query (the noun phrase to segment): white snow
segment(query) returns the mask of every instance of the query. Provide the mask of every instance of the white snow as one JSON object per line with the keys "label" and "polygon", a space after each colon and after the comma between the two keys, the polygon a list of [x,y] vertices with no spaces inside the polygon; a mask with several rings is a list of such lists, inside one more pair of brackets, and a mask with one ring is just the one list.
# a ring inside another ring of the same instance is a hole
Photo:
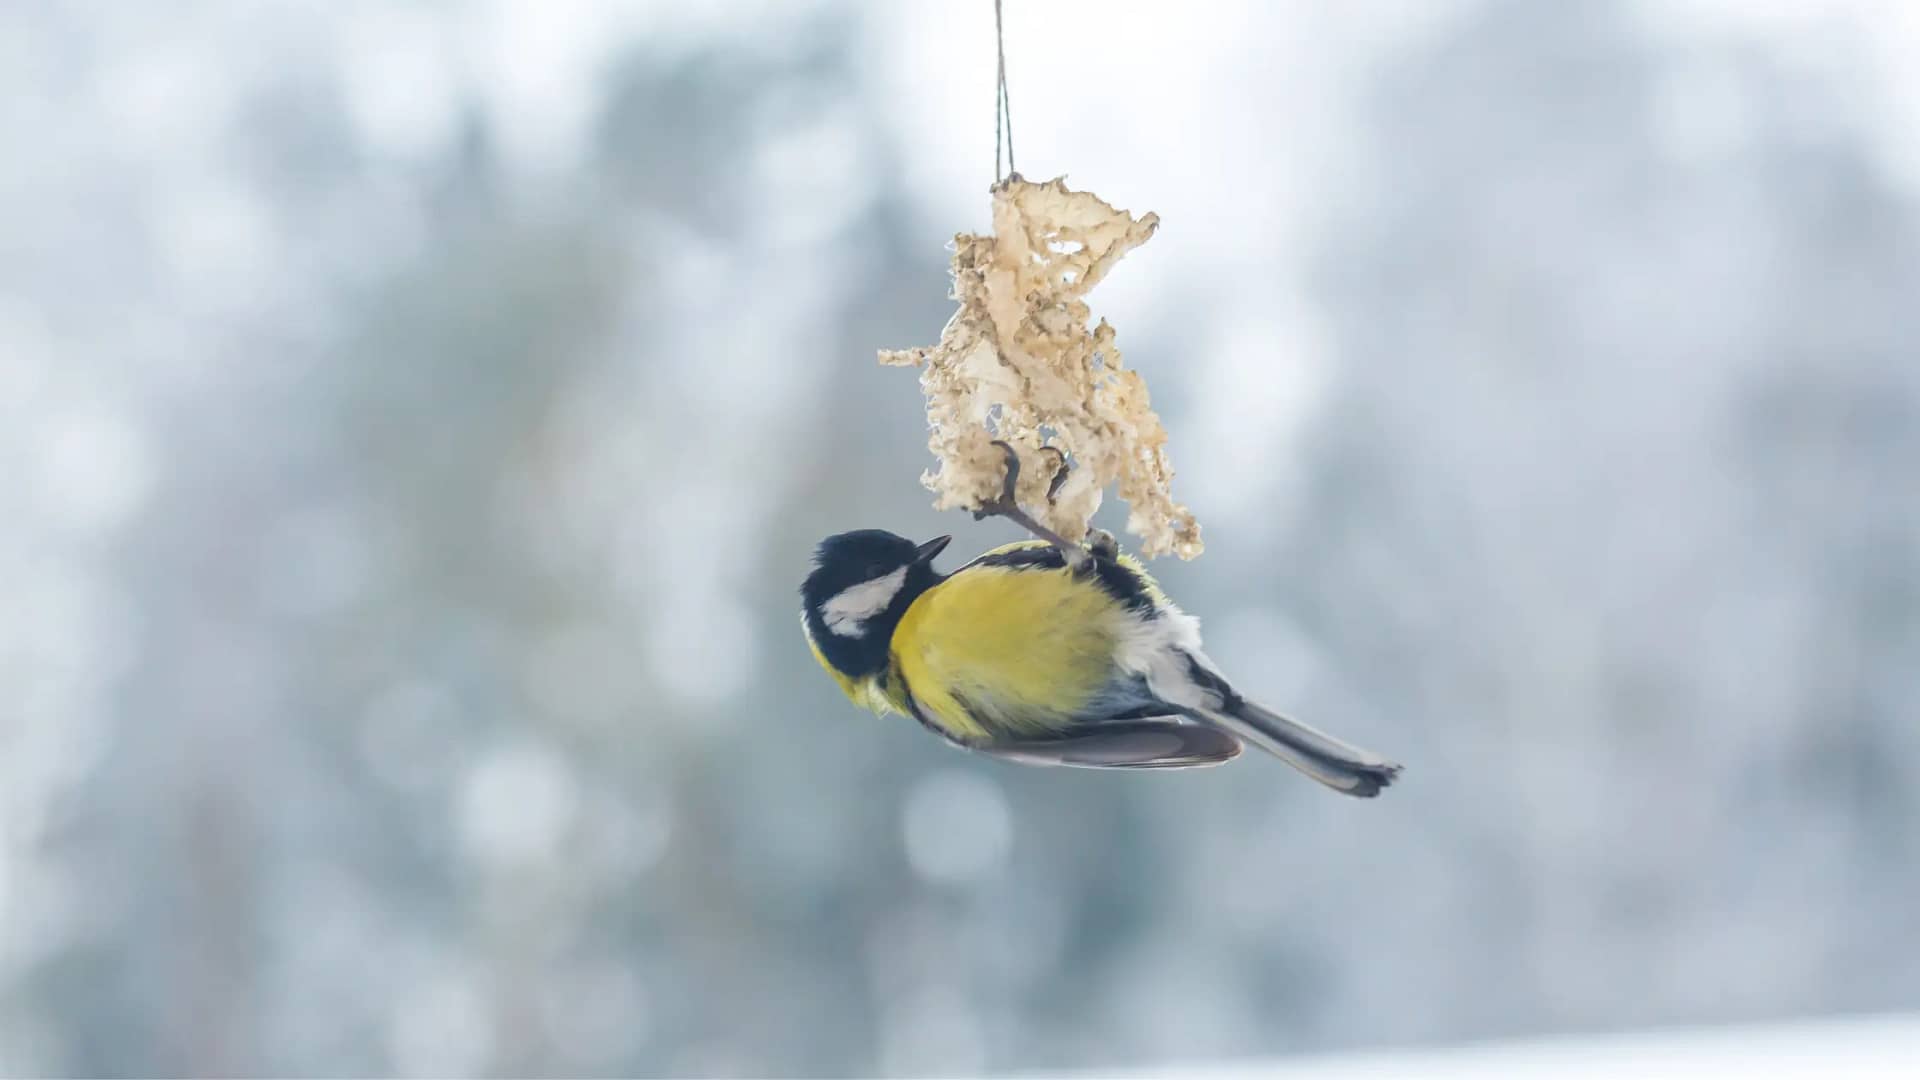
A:
{"label": "white snow", "polygon": [[1100,1074],[1117,1077],[1154,1077],[1169,1080],[1224,1080],[1241,1077],[1281,1080],[1652,1080],[1731,1077],[1750,1080],[1908,1080],[1920,1076],[1920,1013],[1785,1022],[1765,1025],[1663,1030],[1595,1036],[1563,1036],[1435,1049],[1415,1049],[1134,1069]]}

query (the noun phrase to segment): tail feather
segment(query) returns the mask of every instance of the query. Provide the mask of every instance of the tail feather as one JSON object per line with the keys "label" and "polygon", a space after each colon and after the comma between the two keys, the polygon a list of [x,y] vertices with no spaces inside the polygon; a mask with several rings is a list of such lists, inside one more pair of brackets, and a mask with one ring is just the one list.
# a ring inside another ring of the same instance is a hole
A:
{"label": "tail feather", "polygon": [[1375,754],[1343,742],[1316,729],[1283,716],[1242,698],[1225,710],[1205,712],[1207,719],[1275,756],[1330,789],[1363,799],[1375,796],[1396,778],[1402,767]]}

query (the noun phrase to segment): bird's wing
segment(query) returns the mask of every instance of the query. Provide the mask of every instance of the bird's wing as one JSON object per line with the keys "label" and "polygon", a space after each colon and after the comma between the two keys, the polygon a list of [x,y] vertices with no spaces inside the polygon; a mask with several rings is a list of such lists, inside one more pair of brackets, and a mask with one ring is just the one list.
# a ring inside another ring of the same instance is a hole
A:
{"label": "bird's wing", "polygon": [[1074,734],[1043,739],[1007,740],[969,747],[975,751],[1027,765],[1113,769],[1136,768],[1195,768],[1222,764],[1239,755],[1242,745],[1234,736],[1219,729],[1165,719],[1105,721]]}

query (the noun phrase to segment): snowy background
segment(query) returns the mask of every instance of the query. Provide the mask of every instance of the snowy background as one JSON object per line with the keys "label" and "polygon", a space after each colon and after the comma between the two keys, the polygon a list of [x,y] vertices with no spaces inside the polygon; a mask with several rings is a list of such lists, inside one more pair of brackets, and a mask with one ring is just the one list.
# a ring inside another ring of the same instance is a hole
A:
{"label": "snowy background", "polygon": [[272,2],[0,3],[0,1074],[1011,1073],[1225,1060],[1920,1009],[1920,80],[1920,7],[1907,3],[1680,0],[1155,4],[1006,0],[1018,163],[1165,221],[1094,297],[1154,389],[1208,554],[1158,567],[1247,690],[1408,764],[1404,784],[1373,805],[1332,798],[1275,764],[1146,777],[1026,771],[953,754],[915,727],[853,712],[799,641],[794,590],[820,535],[871,525],[979,549],[1013,534],[929,509],[917,386],[873,352],[933,341],[948,313],[945,243],[985,223],[992,145],[989,3]]}

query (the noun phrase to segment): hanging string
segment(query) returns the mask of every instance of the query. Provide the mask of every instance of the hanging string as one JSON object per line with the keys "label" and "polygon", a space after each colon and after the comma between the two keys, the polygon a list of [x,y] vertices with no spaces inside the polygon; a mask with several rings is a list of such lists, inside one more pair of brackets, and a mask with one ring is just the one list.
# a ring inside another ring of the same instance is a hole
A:
{"label": "hanging string", "polygon": [[[1010,96],[1007,82],[1002,9],[1002,0],[994,0],[997,61],[995,149],[996,155],[994,177],[997,185],[1003,177],[1009,177],[1017,173],[1014,157],[1013,136],[1011,128]],[[1004,174],[1000,167],[1003,130],[1007,169]]]}

